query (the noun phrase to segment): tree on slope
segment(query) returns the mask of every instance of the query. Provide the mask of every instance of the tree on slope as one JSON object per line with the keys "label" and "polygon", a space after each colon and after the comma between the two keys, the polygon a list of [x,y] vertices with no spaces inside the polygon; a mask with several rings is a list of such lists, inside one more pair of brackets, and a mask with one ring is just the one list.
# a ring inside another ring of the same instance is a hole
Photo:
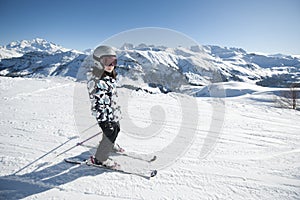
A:
{"label": "tree on slope", "polygon": [[282,92],[280,96],[277,100],[278,104],[279,102],[280,107],[285,108],[295,109],[299,108],[300,90],[300,83],[293,83],[291,84],[290,85],[289,90],[285,91]]}

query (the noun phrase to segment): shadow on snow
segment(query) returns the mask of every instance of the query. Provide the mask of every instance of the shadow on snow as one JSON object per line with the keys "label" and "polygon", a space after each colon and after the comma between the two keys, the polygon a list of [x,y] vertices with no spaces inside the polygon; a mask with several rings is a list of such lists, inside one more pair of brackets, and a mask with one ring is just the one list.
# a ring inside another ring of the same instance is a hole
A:
{"label": "shadow on snow", "polygon": [[[4,176],[0,177],[0,199],[19,199],[50,190],[56,188],[60,190],[65,190],[62,188],[60,186],[73,181],[81,177],[88,176],[95,176],[107,171],[97,168],[93,168],[86,166],[74,165],[63,161],[59,163],[48,167],[39,171],[34,170],[34,171],[21,175],[12,175]],[[87,158],[90,156],[90,152],[88,151],[74,157]]]}

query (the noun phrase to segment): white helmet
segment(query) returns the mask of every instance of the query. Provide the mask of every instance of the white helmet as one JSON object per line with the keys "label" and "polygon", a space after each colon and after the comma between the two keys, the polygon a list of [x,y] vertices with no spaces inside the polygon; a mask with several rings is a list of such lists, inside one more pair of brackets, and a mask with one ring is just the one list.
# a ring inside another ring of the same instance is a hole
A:
{"label": "white helmet", "polygon": [[116,53],[112,47],[108,46],[100,45],[102,46],[99,46],[95,49],[93,53],[93,57],[94,63],[97,68],[104,68],[103,64],[100,62],[102,61],[100,61],[103,56],[117,56]]}

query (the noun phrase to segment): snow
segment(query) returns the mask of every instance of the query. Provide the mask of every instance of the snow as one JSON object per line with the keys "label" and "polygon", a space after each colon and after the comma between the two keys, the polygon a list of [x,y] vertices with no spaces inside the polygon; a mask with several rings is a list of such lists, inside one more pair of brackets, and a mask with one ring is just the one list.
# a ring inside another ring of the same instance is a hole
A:
{"label": "snow", "polygon": [[[158,175],[152,179],[147,180],[137,176],[105,171],[100,169],[86,166],[76,166],[63,162],[63,157],[88,156],[94,151],[88,147],[79,146],[61,156],[56,155],[99,131],[88,111],[89,105],[84,92],[85,84],[61,77],[35,78],[18,78],[0,77],[0,139],[1,159],[0,172],[0,199],[82,199],[279,199],[300,199],[300,142],[299,125],[300,115],[299,111],[278,108],[274,105],[273,98],[277,88],[262,87],[249,83],[233,82],[217,83],[213,86],[194,87],[194,97],[173,92],[166,94],[155,92],[151,94],[142,90],[134,91],[121,87],[119,91],[123,115],[121,126],[122,130],[116,142],[130,152],[149,154],[158,153],[158,160],[148,167],[158,167]],[[223,89],[227,97],[218,98],[209,96],[212,88]],[[97,147],[99,137],[87,144]],[[172,147],[178,141],[176,148],[169,152],[164,147]],[[156,132],[152,136],[149,127]],[[127,165],[127,169],[138,167]],[[172,154],[163,155],[164,151]]]}
{"label": "snow", "polygon": [[57,52],[63,52],[70,51],[70,49],[63,48],[62,46],[54,44],[54,43],[46,41],[45,39],[40,38],[36,38],[32,40],[24,40],[13,42],[5,46],[3,46],[1,50],[5,50],[10,51],[8,50],[15,51],[22,54],[35,51],[41,51],[49,53],[49,54]]}
{"label": "snow", "polygon": [[[120,49],[117,49],[118,59],[118,74],[134,80],[140,79],[146,84],[151,84],[162,85],[167,89],[171,91],[178,91],[182,85],[196,85],[200,86],[207,85],[213,80],[213,82],[233,81],[241,81],[269,87],[286,87],[294,82],[299,82],[300,59],[296,56],[278,54],[270,55],[259,53],[248,53],[244,50],[240,48],[212,46],[210,45],[204,46],[178,47],[171,48],[160,46],[142,44],[135,46],[129,43],[125,43]],[[14,77],[41,77],[58,76],[84,79],[85,70],[83,68],[87,69],[92,62],[91,49],[82,52],[75,50],[67,49],[53,43],[39,38],[31,40],[25,40],[14,42],[0,48],[0,75]],[[215,73],[219,73],[219,77],[217,81],[215,79]],[[182,80],[177,82],[179,76]]]}
{"label": "snow", "polygon": [[[2,153],[0,159],[0,199],[98,199],[300,199],[300,159],[299,111],[279,108],[275,101],[280,92],[290,90],[283,87],[290,83],[299,81],[299,57],[280,54],[270,55],[259,53],[247,53],[244,49],[213,46],[193,46],[189,48],[180,47],[174,48],[142,44],[135,46],[126,42],[118,51],[119,103],[122,110],[121,131],[116,142],[129,152],[145,157],[158,156],[154,162],[149,163],[122,156],[112,157],[127,171],[145,173],[152,169],[158,169],[158,175],[150,180],[137,176],[107,171],[86,166],[76,166],[63,162],[64,157],[88,157],[93,154],[101,138],[101,134],[79,146],[76,145],[101,131],[90,111],[90,104],[84,81],[86,71],[92,63],[91,49],[82,52],[65,48],[40,38],[14,42],[0,48],[0,148]],[[62,155],[58,154],[75,146],[75,148]]]}

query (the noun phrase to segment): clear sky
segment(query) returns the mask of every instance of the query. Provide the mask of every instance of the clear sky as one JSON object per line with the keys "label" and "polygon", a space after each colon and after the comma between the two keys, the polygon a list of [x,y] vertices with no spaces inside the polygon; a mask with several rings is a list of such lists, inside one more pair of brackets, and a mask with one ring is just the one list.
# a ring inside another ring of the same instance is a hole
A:
{"label": "clear sky", "polygon": [[67,48],[82,50],[93,48],[104,40],[121,32],[136,28],[149,27],[158,27],[176,30],[192,38],[200,44],[205,45],[216,45],[230,47],[240,47],[249,52],[300,54],[300,0],[192,0],[68,0],[0,0],[0,45],[2,46],[14,41],[39,37],[63,46]]}

